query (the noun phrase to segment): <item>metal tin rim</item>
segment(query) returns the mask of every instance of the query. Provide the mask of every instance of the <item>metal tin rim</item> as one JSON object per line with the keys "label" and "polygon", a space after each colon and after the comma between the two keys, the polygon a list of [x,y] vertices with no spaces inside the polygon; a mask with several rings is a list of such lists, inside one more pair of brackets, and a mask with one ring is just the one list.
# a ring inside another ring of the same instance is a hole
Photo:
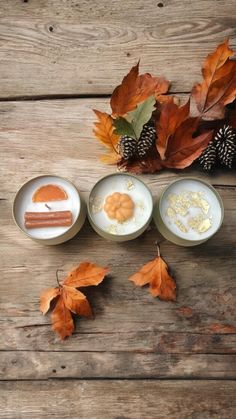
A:
{"label": "metal tin rim", "polygon": [[[131,240],[132,238],[127,239],[127,236],[131,236],[141,231],[140,234],[141,235],[145,229],[146,229],[150,222],[152,218],[153,212],[153,197],[151,191],[147,185],[140,179],[136,176],[132,174],[124,173],[111,173],[99,179],[92,188],[89,194],[87,205],[88,218],[90,223],[94,229],[93,225],[97,226],[96,227],[96,232],[100,231],[105,234],[104,235],[101,237],[105,237],[106,234],[108,239],[110,236],[114,237],[114,242],[116,237],[119,241]],[[90,204],[90,198],[96,186],[105,179],[110,177],[117,176],[119,175],[124,176],[136,179],[143,184],[150,196],[152,204],[152,209],[150,213],[150,215],[147,221],[144,225],[134,232],[126,235],[126,234],[121,235],[119,234],[111,234],[105,230],[101,228],[94,223],[92,215],[90,211],[89,202]],[[145,227],[143,226],[146,226],[144,230],[141,230]],[[137,239],[137,236],[133,237]]]}
{"label": "metal tin rim", "polygon": [[[48,242],[51,240],[59,239],[61,238],[73,228],[77,221],[81,213],[82,205],[82,201],[79,193],[76,187],[71,181],[64,177],[52,174],[43,174],[45,175],[40,175],[32,178],[23,183],[21,187],[19,189],[15,194],[13,199],[12,210],[12,216],[14,221],[16,225],[19,229],[21,231],[27,236],[33,240],[40,242]],[[49,238],[40,238],[40,239],[32,237],[31,235],[20,227],[16,220],[15,213],[15,208],[16,200],[18,196],[24,187],[29,183],[34,180],[42,178],[48,176],[53,176],[58,178],[64,180],[69,183],[74,187],[78,197],[80,205],[80,210],[72,225],[71,225],[69,229],[59,235],[55,237]]]}
{"label": "metal tin rim", "polygon": [[162,217],[160,209],[163,197],[166,191],[174,184],[178,182],[180,182],[184,180],[194,180],[204,184],[205,185],[215,194],[218,199],[220,205],[221,211],[221,218],[220,223],[217,229],[212,235],[201,241],[197,240],[190,240],[184,239],[180,237],[171,231],[171,235],[180,240],[183,240],[197,245],[202,243],[208,240],[215,235],[222,225],[224,217],[224,209],[223,202],[221,197],[214,187],[209,183],[208,182],[203,180],[196,177],[193,177],[189,176],[191,177],[186,177],[179,179],[175,180],[166,186],[162,191],[158,200],[158,210],[160,218],[163,224],[168,231],[170,231],[169,230],[164,221]]}

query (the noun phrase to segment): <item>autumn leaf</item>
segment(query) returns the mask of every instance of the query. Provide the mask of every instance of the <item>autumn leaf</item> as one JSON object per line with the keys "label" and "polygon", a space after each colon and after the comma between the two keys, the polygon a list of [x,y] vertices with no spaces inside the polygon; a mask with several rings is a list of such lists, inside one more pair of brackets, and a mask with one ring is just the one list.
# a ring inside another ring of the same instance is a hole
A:
{"label": "autumn leaf", "polygon": [[80,291],[75,288],[91,286],[100,284],[103,280],[108,270],[97,265],[88,262],[84,262],[68,273],[68,275],[62,282],[58,282],[59,287],[46,289],[41,295],[40,300],[40,309],[44,315],[46,314],[50,307],[50,303],[55,299],[55,307],[53,308],[51,317],[53,330],[57,332],[62,340],[71,335],[74,329],[74,324],[71,312],[80,316],[92,317],[92,310],[86,296]]}
{"label": "autumn leaf", "polygon": [[75,288],[86,287],[93,285],[97,285],[101,283],[104,278],[108,270],[107,268],[99,267],[98,265],[88,262],[84,262],[74,269],[75,270],[70,271],[67,277],[63,282],[64,285],[67,285]]}
{"label": "autumn leaf", "polygon": [[147,73],[139,76],[139,63],[136,64],[124,78],[121,85],[117,86],[114,91],[112,95],[110,103],[113,115],[114,116],[123,116],[134,109],[140,103],[152,95],[158,96],[167,92],[169,87],[169,82],[165,78],[161,77],[154,77]]}
{"label": "autumn leaf", "polygon": [[199,157],[202,152],[207,146],[211,139],[214,131],[205,132],[198,136],[194,137],[193,135],[197,128],[199,122],[199,118],[188,118],[177,128],[174,134],[170,137],[165,154],[165,159],[162,163],[164,167],[169,168],[179,169],[183,169],[189,166]]}
{"label": "autumn leaf", "polygon": [[153,260],[144,265],[140,270],[128,279],[136,284],[136,285],[141,287],[145,285],[149,284],[149,291],[154,297],[158,297],[163,300],[167,300],[176,301],[176,284],[173,278],[169,274],[167,265],[160,255],[159,245],[158,248],[158,256]]}
{"label": "autumn leaf", "polygon": [[142,131],[143,127],[150,119],[154,110],[155,110],[155,105],[156,101],[154,96],[150,96],[147,100],[138,104],[136,108],[128,113],[125,118],[121,117],[116,119],[114,122],[115,129],[115,133],[122,135],[128,135],[138,140]]}
{"label": "autumn leaf", "polygon": [[102,156],[101,159],[104,163],[113,164],[120,160],[121,156],[119,155],[118,148],[118,143],[120,138],[121,137],[114,132],[113,120],[111,116],[105,112],[101,112],[95,109],[94,111],[99,121],[94,123],[95,129],[94,127],[93,133],[95,134],[96,138],[100,140],[108,149],[108,153]]}
{"label": "autumn leaf", "polygon": [[192,96],[195,102],[200,115],[203,119],[220,119],[224,117],[225,113],[225,106],[233,101],[236,96],[236,62],[229,59],[234,53],[229,47],[227,39],[221,44],[219,45],[213,53],[208,55],[203,65],[202,72],[204,82],[195,84],[192,90]]}
{"label": "autumn leaf", "polygon": [[151,152],[147,154],[144,159],[140,160],[137,159],[133,160],[126,160],[122,159],[118,164],[118,167],[119,171],[124,172],[128,171],[129,172],[137,175],[141,174],[145,174],[155,173],[164,168],[163,163],[160,158],[155,148],[154,149],[150,151]]}
{"label": "autumn leaf", "polygon": [[189,113],[190,105],[190,101],[181,107],[179,107],[174,103],[174,99],[170,100],[170,101],[163,105],[160,116],[159,120],[157,122],[157,133],[158,137],[157,142],[157,149],[162,160],[166,159],[165,158],[165,154],[170,136],[171,136],[182,122],[188,117]]}
{"label": "autumn leaf", "polygon": [[61,294],[52,313],[51,317],[52,321],[52,329],[57,333],[58,333],[62,340],[69,336],[73,333],[74,329],[74,324],[72,316],[70,311],[66,306],[64,300],[62,292]]}

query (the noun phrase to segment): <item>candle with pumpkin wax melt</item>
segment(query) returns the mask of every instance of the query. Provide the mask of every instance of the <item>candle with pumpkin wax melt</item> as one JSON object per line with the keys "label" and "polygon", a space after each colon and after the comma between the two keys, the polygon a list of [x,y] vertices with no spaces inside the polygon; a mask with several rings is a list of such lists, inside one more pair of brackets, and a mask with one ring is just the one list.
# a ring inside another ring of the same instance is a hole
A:
{"label": "candle with pumpkin wax melt", "polygon": [[193,178],[184,178],[174,182],[165,188],[155,206],[154,211],[154,218],[157,228],[165,238],[177,244],[185,246],[192,246],[203,243],[214,235],[219,229],[222,223],[224,212],[222,200],[219,195],[213,187],[204,181]]}
{"label": "candle with pumpkin wax melt", "polygon": [[40,243],[50,245],[59,244],[71,239],[74,235],[78,233],[84,222],[86,217],[86,208],[84,203],[75,186],[67,180],[58,176],[45,175],[34,178],[23,185],[17,193],[13,205],[13,216],[17,225],[27,236]]}
{"label": "candle with pumpkin wax melt", "polygon": [[114,173],[99,180],[90,193],[88,205],[88,216],[91,224],[96,232],[103,237],[109,240],[120,242],[130,240],[139,236],[147,228],[152,216],[153,203],[151,193],[146,185],[140,180],[134,176],[127,174]]}

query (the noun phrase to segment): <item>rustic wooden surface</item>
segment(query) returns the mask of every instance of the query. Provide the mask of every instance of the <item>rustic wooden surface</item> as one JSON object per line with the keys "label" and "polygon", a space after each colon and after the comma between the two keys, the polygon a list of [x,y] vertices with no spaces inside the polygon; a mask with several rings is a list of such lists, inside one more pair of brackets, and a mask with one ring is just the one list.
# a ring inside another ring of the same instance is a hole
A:
{"label": "rustic wooden surface", "polygon": [[[166,171],[156,175],[143,177],[155,196],[173,179],[191,174],[210,181],[222,196],[225,208],[224,225],[214,238],[196,248],[182,248],[168,242],[159,234],[153,224],[143,236],[129,243],[111,244],[96,235],[87,222],[77,237],[65,244],[55,247],[44,247],[29,240],[14,225],[11,214],[12,200],[17,189],[30,177],[50,172],[66,177],[74,182],[86,198],[90,189],[99,178],[116,170],[98,162],[102,147],[92,136],[93,108],[109,110],[109,95],[130,67],[141,57],[141,69],[165,76],[173,81],[171,89],[184,101],[194,81],[200,79],[200,65],[205,55],[226,37],[230,35],[230,45],[236,48],[236,9],[234,0],[177,1],[127,0],[85,0],[13,0],[0,2],[0,108],[1,174],[0,197],[1,216],[0,311],[0,419],[57,417],[61,418],[100,419],[235,418],[236,338],[235,306],[236,230],[235,172],[219,171],[210,177],[194,168],[182,171]],[[112,273],[100,287],[88,291],[87,295],[94,308],[96,320],[77,320],[75,334],[63,343],[51,331],[49,316],[43,317],[38,310],[38,299],[42,289],[55,285],[55,270],[59,268],[65,271],[84,259],[111,266]],[[178,296],[176,303],[162,302],[151,297],[147,290],[134,287],[126,278],[155,255],[155,240],[161,242],[161,251],[177,280]]]}

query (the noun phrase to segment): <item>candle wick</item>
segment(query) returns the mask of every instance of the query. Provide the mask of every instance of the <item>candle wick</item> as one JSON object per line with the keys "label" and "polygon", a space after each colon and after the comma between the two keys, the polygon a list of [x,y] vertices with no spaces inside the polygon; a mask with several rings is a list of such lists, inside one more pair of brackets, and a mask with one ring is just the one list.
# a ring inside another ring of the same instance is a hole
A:
{"label": "candle wick", "polygon": [[45,206],[50,210],[51,210],[51,208],[46,202]]}

